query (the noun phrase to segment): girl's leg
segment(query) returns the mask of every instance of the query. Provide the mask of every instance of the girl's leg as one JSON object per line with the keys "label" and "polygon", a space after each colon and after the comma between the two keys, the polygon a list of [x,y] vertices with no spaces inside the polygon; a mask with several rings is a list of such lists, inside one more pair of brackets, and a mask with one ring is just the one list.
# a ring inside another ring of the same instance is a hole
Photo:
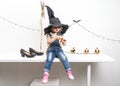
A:
{"label": "girl's leg", "polygon": [[55,57],[55,56],[54,52],[47,52],[47,58],[45,63],[44,70],[45,72],[49,72],[50,69],[52,64]]}
{"label": "girl's leg", "polygon": [[66,56],[63,52],[57,52],[57,56],[61,61],[62,62],[64,67],[66,71],[68,70],[72,70],[71,69],[70,65]]}
{"label": "girl's leg", "polygon": [[74,79],[74,77],[72,73],[70,65],[66,56],[63,52],[58,52],[57,54],[58,58],[62,61],[63,64],[67,74],[69,79]]}
{"label": "girl's leg", "polygon": [[43,76],[42,81],[43,84],[48,82],[49,75],[49,71],[53,62],[54,58],[55,58],[55,54],[52,52],[47,52],[47,57],[46,62],[44,68],[44,72]]}

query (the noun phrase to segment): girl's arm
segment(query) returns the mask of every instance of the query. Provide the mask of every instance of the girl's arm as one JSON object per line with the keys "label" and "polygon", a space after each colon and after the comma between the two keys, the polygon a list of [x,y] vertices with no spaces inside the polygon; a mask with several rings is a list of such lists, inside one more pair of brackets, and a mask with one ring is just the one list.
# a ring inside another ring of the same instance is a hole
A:
{"label": "girl's arm", "polygon": [[55,41],[55,40],[60,38],[61,37],[56,34],[53,34],[51,38],[49,35],[46,36],[47,40],[47,44],[50,44]]}

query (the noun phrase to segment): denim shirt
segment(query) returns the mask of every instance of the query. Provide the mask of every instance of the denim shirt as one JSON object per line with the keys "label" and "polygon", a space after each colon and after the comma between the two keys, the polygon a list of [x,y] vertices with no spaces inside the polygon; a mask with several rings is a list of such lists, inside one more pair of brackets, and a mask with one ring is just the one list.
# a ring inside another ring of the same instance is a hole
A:
{"label": "denim shirt", "polygon": [[50,52],[55,51],[61,52],[62,51],[63,51],[60,45],[59,40],[55,40],[55,41],[51,43],[47,50],[48,51],[52,51]]}

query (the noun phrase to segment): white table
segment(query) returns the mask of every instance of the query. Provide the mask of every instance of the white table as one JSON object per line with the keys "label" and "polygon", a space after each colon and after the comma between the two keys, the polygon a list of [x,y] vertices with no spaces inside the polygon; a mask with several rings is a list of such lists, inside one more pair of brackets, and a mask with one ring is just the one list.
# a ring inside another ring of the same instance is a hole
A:
{"label": "white table", "polygon": [[[91,63],[98,62],[114,62],[114,59],[110,57],[107,55],[101,53],[99,54],[86,54],[88,55],[82,54],[70,54],[66,53],[66,54],[68,58],[69,62],[87,62],[87,86],[91,86]],[[25,58],[21,57],[19,52],[17,53],[1,53],[0,56],[0,62],[45,62],[46,58],[46,55],[38,56],[37,56],[33,58]],[[56,58],[54,61],[55,62],[60,62],[59,59]]]}

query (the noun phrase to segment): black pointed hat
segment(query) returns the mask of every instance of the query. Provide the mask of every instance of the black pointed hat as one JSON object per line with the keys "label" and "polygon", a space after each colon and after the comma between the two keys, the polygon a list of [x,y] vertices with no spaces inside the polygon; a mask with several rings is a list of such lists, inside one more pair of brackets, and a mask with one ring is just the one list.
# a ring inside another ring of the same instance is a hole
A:
{"label": "black pointed hat", "polygon": [[51,32],[51,28],[54,27],[62,27],[61,34],[64,34],[68,28],[69,26],[65,24],[62,24],[59,19],[60,18],[56,18],[54,15],[54,13],[52,9],[48,6],[46,6],[47,8],[49,19],[49,26],[44,29],[45,35],[50,33]]}

